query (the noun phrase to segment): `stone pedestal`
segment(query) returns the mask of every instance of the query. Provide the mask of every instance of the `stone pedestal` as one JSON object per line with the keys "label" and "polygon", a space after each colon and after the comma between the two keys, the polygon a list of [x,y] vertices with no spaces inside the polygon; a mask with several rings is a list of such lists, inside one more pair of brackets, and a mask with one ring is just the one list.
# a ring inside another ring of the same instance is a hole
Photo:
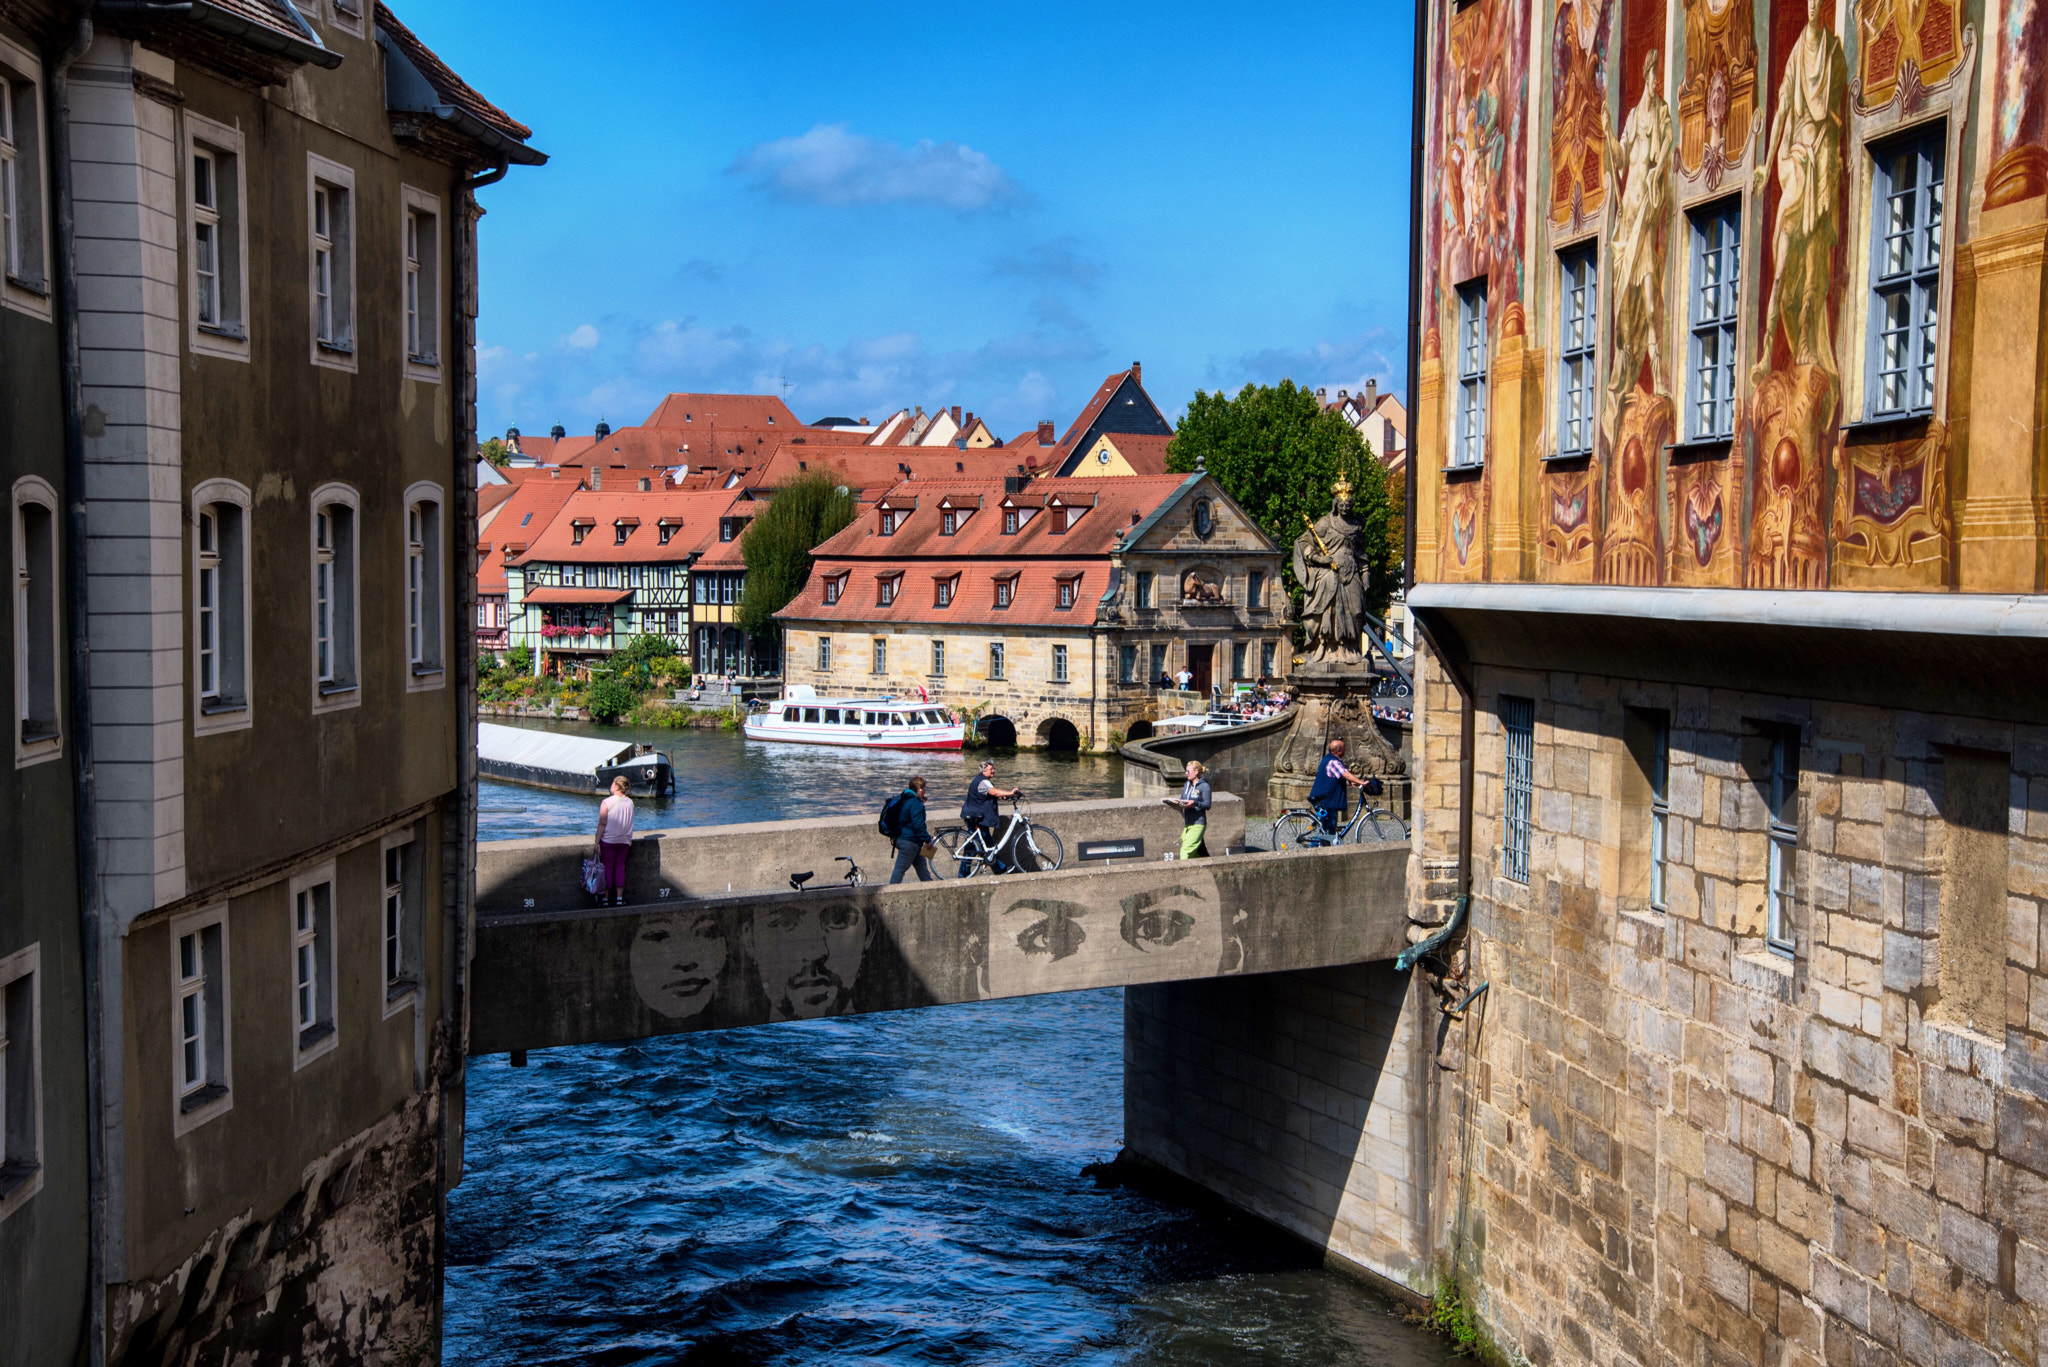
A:
{"label": "stone pedestal", "polygon": [[1275,764],[1266,792],[1274,811],[1306,806],[1320,760],[1329,741],[1342,738],[1346,743],[1346,767],[1356,774],[1396,778],[1406,774],[1406,764],[1380,733],[1369,706],[1375,679],[1362,665],[1311,665],[1299,668],[1286,681],[1298,698],[1295,725]]}

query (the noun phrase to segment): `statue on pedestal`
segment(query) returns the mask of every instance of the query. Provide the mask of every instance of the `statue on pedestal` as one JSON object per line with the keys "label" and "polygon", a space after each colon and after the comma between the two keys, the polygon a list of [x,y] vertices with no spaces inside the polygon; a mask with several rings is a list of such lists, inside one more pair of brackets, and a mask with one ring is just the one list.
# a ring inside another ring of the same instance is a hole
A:
{"label": "statue on pedestal", "polygon": [[1361,524],[1352,517],[1351,484],[1341,474],[1334,487],[1332,511],[1313,523],[1293,545],[1293,568],[1305,594],[1302,617],[1307,663],[1360,664],[1368,574],[1359,564],[1358,546]]}

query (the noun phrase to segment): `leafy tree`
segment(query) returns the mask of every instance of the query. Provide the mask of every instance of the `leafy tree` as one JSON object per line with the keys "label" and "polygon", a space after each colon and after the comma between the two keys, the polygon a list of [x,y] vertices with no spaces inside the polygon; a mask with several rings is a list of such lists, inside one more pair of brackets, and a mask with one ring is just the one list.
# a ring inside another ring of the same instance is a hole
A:
{"label": "leafy tree", "polygon": [[[1352,485],[1353,515],[1362,525],[1360,567],[1369,573],[1366,610],[1382,619],[1398,579],[1400,544],[1395,531],[1395,509],[1385,471],[1356,430],[1336,412],[1323,410],[1312,391],[1285,379],[1278,386],[1246,386],[1233,396],[1197,391],[1168,450],[1167,467],[1172,472],[1193,472],[1199,462],[1260,527],[1285,549],[1313,522],[1330,510],[1334,483],[1341,472]],[[1294,579],[1290,556],[1283,575],[1298,612],[1303,588]]]}
{"label": "leafy tree", "polygon": [[622,678],[615,675],[598,679],[586,691],[585,702],[594,721],[609,724],[639,705],[640,699],[638,692]]}
{"label": "leafy tree", "polygon": [[529,646],[522,644],[510,648],[505,654],[504,663],[508,669],[523,674],[527,673],[532,668],[532,656]]}
{"label": "leafy tree", "polygon": [[858,504],[840,476],[828,471],[816,471],[802,477],[777,491],[768,505],[742,534],[741,548],[747,572],[738,614],[738,625],[749,634],[765,633],[774,626],[774,616],[805,587],[812,565],[814,548],[855,520]]}
{"label": "leafy tree", "polygon": [[502,469],[509,465],[512,453],[510,448],[501,438],[493,437],[486,440],[480,448],[480,456],[492,467]]}

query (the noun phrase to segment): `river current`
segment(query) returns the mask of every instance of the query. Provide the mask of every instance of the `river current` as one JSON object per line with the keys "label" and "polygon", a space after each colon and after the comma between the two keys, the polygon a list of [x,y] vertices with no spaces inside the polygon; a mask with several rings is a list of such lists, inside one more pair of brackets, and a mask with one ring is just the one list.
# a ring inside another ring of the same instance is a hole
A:
{"label": "river current", "polygon": [[[1082,1171],[1121,1148],[1122,996],[1109,990],[752,1028],[536,1053],[522,1070],[495,1056],[470,1064],[464,1180],[450,1197],[444,1360],[462,1364],[1062,1364],[1413,1367],[1450,1361],[1443,1343],[1404,1321],[1396,1308],[1253,1220],[1096,1182]],[[928,775],[936,815],[955,810],[975,758],[752,744],[730,734],[695,731],[641,736],[673,754],[681,791],[668,803],[639,802],[640,830],[873,810],[913,772]],[[596,801],[484,781],[478,823],[483,840],[589,832]],[[1022,753],[1000,756],[999,781],[1045,801],[1121,793],[1120,761]],[[879,837],[850,852],[887,862]]]}

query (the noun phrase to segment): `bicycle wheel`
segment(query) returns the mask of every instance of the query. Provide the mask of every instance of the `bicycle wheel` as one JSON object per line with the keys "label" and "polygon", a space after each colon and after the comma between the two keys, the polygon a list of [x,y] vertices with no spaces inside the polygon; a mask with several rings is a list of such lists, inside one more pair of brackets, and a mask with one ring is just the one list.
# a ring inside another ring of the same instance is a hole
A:
{"label": "bicycle wheel", "polygon": [[1018,863],[1028,871],[1055,871],[1061,867],[1064,856],[1063,843],[1057,833],[1046,826],[1032,825],[1018,842]]}
{"label": "bicycle wheel", "polygon": [[1375,833],[1374,838],[1383,841],[1406,841],[1411,837],[1408,825],[1389,809],[1380,808],[1373,811],[1370,815],[1370,822]]}
{"label": "bicycle wheel", "polygon": [[1305,811],[1293,811],[1285,814],[1274,822],[1272,847],[1276,852],[1318,847],[1326,840],[1314,815]]}

